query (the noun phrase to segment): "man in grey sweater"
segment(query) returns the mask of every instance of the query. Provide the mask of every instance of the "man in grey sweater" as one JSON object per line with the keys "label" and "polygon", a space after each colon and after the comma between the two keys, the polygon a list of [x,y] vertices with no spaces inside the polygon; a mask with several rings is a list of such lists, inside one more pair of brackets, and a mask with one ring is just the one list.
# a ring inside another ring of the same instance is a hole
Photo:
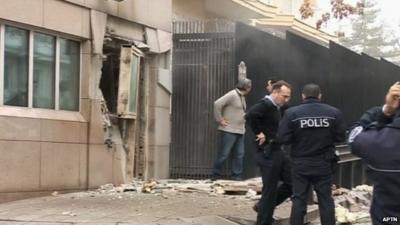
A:
{"label": "man in grey sweater", "polygon": [[231,178],[235,180],[240,180],[241,178],[243,168],[244,148],[245,121],[244,117],[246,109],[246,103],[245,96],[251,91],[251,80],[245,78],[239,80],[235,89],[230,91],[218,99],[214,103],[214,115],[216,120],[219,124],[218,129],[221,133],[222,138],[221,145],[217,158],[214,164],[212,179],[217,179],[221,177],[224,163],[232,151],[233,157]]}

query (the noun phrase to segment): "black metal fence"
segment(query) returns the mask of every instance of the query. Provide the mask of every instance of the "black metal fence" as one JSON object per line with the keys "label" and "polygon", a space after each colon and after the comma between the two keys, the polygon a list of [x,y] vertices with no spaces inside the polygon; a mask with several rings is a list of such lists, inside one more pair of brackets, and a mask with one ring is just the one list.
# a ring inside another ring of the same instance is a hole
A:
{"label": "black metal fence", "polygon": [[[234,26],[227,22],[225,28],[221,23],[212,25],[213,21],[202,24],[198,22],[180,22],[174,24],[173,77],[172,118],[171,177],[202,178],[208,177],[211,173],[212,166],[218,148],[219,138],[213,116],[213,101],[234,87],[237,77],[237,66],[242,60],[246,63],[248,76],[253,82],[253,89],[247,99],[247,106],[252,105],[265,95],[265,84],[269,76],[278,76],[292,84],[293,88],[291,105],[297,105],[300,101],[300,91],[302,86],[311,82],[320,84],[323,94],[323,101],[341,109],[349,126],[356,121],[365,110],[372,106],[381,104],[387,89],[393,82],[400,79],[400,68],[384,59],[375,59],[363,54],[358,54],[332,42],[326,47],[287,31],[285,40],[250,26],[239,23]],[[336,182],[349,187],[365,181],[361,162],[354,159],[344,161],[336,175]],[[258,174],[252,155],[253,150],[246,143],[245,170],[245,177],[251,177]]]}
{"label": "black metal fence", "polygon": [[212,164],[216,156],[219,140],[219,136],[213,116],[213,102],[226,92],[233,88],[236,82],[234,59],[235,48],[234,23],[226,21],[214,21],[198,22],[174,22],[173,51],[173,83],[172,106],[172,140],[170,158],[170,176],[177,178],[206,178],[211,174]]}
{"label": "black metal fence", "polygon": [[364,54],[358,54],[333,42],[329,42],[329,47],[322,46],[293,33],[287,32],[286,39],[282,39],[244,24],[237,24],[236,31],[236,63],[242,61],[246,62],[248,75],[255,85],[247,100],[249,105],[253,104],[265,95],[265,84],[269,76],[278,76],[292,84],[293,90],[291,104],[295,105],[300,103],[300,91],[303,85],[312,82],[320,85],[323,93],[323,101],[339,108],[343,111],[347,124],[350,125],[360,117],[361,113],[372,106],[382,104],[386,91],[391,84],[400,79],[400,67],[393,64],[383,59],[379,60]]}
{"label": "black metal fence", "polygon": [[[256,103],[265,93],[265,85],[269,76],[278,76],[292,84],[293,89],[291,105],[297,105],[300,101],[300,93],[302,86],[308,83],[316,83],[320,85],[323,93],[323,101],[341,109],[349,127],[357,120],[365,110],[373,106],[382,104],[386,91],[391,84],[400,79],[400,68],[384,59],[376,59],[364,54],[358,54],[331,41],[328,46],[323,46],[290,32],[285,33],[287,38],[283,39],[243,24],[237,24],[236,31],[236,63],[242,61],[246,62],[248,75],[253,81],[254,87],[247,99],[248,105]],[[347,147],[341,147],[341,162],[335,175],[335,183],[345,187],[352,187],[367,181],[362,162],[357,158],[352,156]],[[255,175],[258,171],[254,164],[253,151],[246,149],[245,166],[246,176],[250,177]],[[251,141],[248,134],[247,142]]]}

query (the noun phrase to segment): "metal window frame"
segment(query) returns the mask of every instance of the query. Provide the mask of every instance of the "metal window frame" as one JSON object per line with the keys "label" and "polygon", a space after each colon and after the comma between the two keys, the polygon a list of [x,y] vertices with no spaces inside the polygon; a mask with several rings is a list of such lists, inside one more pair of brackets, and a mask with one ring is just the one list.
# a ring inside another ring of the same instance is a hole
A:
{"label": "metal window frame", "polygon": [[[76,112],[80,112],[81,108],[82,74],[82,40],[71,37],[67,35],[61,37],[58,33],[53,33],[39,29],[31,28],[27,26],[10,23],[11,24],[4,23],[0,23],[0,106],[4,106],[4,66],[5,26],[8,25],[16,28],[23,29],[27,30],[29,32],[28,61],[28,106],[22,108],[33,108],[33,83],[34,51],[34,33],[41,33],[52,36],[56,38],[55,67],[55,105],[54,109],[47,109],[49,110],[62,111],[66,110],[59,110],[59,92],[60,70],[60,40],[61,38],[72,41],[75,41],[79,43],[79,85],[78,104],[78,108]],[[41,108],[34,108],[37,109],[43,109]]]}
{"label": "metal window frame", "polygon": [[78,112],[81,112],[81,93],[83,89],[81,88],[82,86],[82,74],[83,68],[82,70],[83,60],[83,46],[82,41],[79,41],[79,58],[80,56],[79,65],[79,85],[78,102],[79,100],[78,107]]}
{"label": "metal window frame", "polygon": [[[144,53],[137,48],[129,45],[130,46],[121,46],[120,74],[118,99],[117,104],[117,113],[120,118],[129,119],[136,119],[137,115],[138,104],[139,96],[139,88],[140,88],[139,84],[142,71],[142,61],[144,57]],[[135,112],[129,111],[129,104],[132,94],[130,86],[132,78],[132,70],[131,72],[132,64],[132,57],[134,56],[138,58],[138,64],[136,80],[137,85],[136,90],[135,96],[136,100]],[[123,70],[121,68],[130,68]],[[124,72],[126,71],[130,71],[126,74]],[[124,80],[123,77],[127,77]],[[125,100],[125,95],[127,96]]]}
{"label": "metal window frame", "polygon": [[30,88],[31,83],[34,84],[31,81],[33,74],[33,69],[32,64],[33,62],[31,58],[31,51],[33,51],[33,41],[31,36],[33,35],[33,31],[25,28],[13,25],[5,24],[1,23],[0,26],[0,106],[4,106],[4,78],[5,56],[5,27],[8,26],[15,28],[24,30],[28,32],[28,102],[27,106],[14,106],[12,107],[32,108],[32,98],[32,94]]}
{"label": "metal window frame", "polygon": [[28,44],[29,42],[28,51],[28,108],[33,108],[33,61],[34,55],[33,57],[34,51],[33,53],[34,37],[34,32],[31,30],[29,30],[29,37]]}
{"label": "metal window frame", "polygon": [[59,36],[56,36],[56,50],[55,55],[56,53],[55,62],[55,99],[55,110],[59,110],[59,90],[60,72],[60,40]]}
{"label": "metal window frame", "polygon": [[57,35],[56,38],[56,90],[56,97],[56,110],[59,111],[71,112],[71,111],[72,110],[63,110],[59,108],[60,106],[60,102],[59,98],[60,94],[59,90],[60,72],[60,52],[61,54],[60,47],[60,40],[63,39],[69,41],[74,41],[79,43],[79,54],[78,52],[79,58],[79,82],[78,103],[78,107],[77,111],[72,111],[72,112],[80,112],[81,110],[81,95],[82,87],[81,89],[82,81],[82,71],[83,71],[82,67],[83,63],[82,55],[83,49],[82,51],[83,46],[82,41],[77,39],[73,39]]}
{"label": "metal window frame", "polygon": [[5,26],[4,24],[0,24],[0,106],[4,105],[3,104],[4,99],[4,47],[5,41],[4,43],[5,33]]}
{"label": "metal window frame", "polygon": [[[138,49],[132,46],[132,56],[136,56],[137,58],[137,66],[136,85],[136,93],[134,93],[135,103],[135,108],[134,112],[129,111],[129,103],[127,106],[127,112],[130,114],[134,114],[136,119],[137,111],[138,111],[139,93],[139,84],[141,75],[142,63],[143,57],[143,53]],[[129,98],[133,97],[132,96],[131,94],[130,83],[129,84]],[[131,73],[130,81],[131,83],[132,78],[132,74]],[[128,102],[130,102],[129,99]]]}
{"label": "metal window frame", "polygon": [[[30,60],[32,60],[32,71],[32,76],[30,73],[29,78],[29,93],[31,93],[31,97],[29,100],[32,104],[30,108],[34,108],[33,105],[33,96],[34,86],[33,88],[34,75],[33,71],[34,65],[34,50],[35,38],[35,34],[41,34],[53,37],[55,41],[54,44],[55,49],[54,54],[55,54],[54,61],[55,84],[54,97],[55,97],[54,102],[54,108],[50,109],[51,108],[36,108],[37,109],[60,110],[57,108],[58,102],[57,96],[58,88],[58,81],[57,79],[58,75],[57,66],[59,69],[59,61],[57,61],[57,57],[59,60],[59,54],[58,56],[59,51],[57,51],[59,46],[57,46],[58,44],[59,36],[57,35],[41,32],[43,31],[33,30],[29,30],[32,34],[31,38],[29,42],[32,47],[32,51],[30,46],[29,52],[30,56]],[[30,71],[31,74],[31,68],[29,71]]]}

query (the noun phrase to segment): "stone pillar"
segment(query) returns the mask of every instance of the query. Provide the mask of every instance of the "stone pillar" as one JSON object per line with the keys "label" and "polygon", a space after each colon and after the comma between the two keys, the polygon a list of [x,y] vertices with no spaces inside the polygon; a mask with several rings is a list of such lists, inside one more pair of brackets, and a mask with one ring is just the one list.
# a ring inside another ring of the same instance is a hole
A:
{"label": "stone pillar", "polygon": [[169,165],[171,126],[170,108],[172,87],[172,80],[170,66],[170,52],[166,52],[153,57],[150,62],[149,85],[149,91],[150,91],[148,109],[149,120],[148,133],[148,148],[147,171],[147,178],[153,178],[160,179],[169,177]]}

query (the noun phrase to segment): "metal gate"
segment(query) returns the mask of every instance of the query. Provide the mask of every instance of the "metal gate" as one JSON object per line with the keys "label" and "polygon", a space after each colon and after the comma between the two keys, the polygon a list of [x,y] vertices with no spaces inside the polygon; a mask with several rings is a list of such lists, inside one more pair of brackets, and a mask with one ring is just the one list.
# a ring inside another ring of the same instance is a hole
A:
{"label": "metal gate", "polygon": [[[237,79],[237,66],[241,60],[246,63],[248,76],[252,80],[253,88],[250,94],[246,99],[249,107],[265,95],[265,84],[268,76],[279,76],[292,84],[293,90],[291,104],[296,106],[300,101],[300,90],[303,85],[310,82],[318,83],[322,87],[325,102],[341,109],[349,126],[358,119],[365,110],[374,105],[380,105],[388,86],[400,78],[400,67],[381,59],[375,59],[363,54],[358,54],[332,42],[325,46],[320,45],[294,33],[287,32],[284,38],[265,32],[244,24],[236,24],[225,21],[210,21],[206,22],[175,22],[174,25],[172,119],[172,138],[170,158],[170,175],[174,178],[206,178],[210,176],[213,163],[216,157],[220,138],[213,116],[213,102],[219,97],[234,87]],[[350,154],[348,146],[342,146],[340,150],[342,155],[341,163],[335,176],[335,183],[341,186],[348,187],[367,182],[361,161]],[[259,174],[253,158],[253,149],[246,143],[245,148],[244,177],[253,177]],[[247,134],[246,142],[253,141]]]}
{"label": "metal gate", "polygon": [[210,176],[219,145],[219,135],[216,124],[213,118],[213,102],[225,93],[234,87],[237,80],[235,73],[235,41],[234,36],[235,24],[228,21],[217,20],[215,21],[196,21],[174,22],[173,27],[173,83],[172,106],[172,129],[170,161],[170,177],[175,178],[205,178]]}

